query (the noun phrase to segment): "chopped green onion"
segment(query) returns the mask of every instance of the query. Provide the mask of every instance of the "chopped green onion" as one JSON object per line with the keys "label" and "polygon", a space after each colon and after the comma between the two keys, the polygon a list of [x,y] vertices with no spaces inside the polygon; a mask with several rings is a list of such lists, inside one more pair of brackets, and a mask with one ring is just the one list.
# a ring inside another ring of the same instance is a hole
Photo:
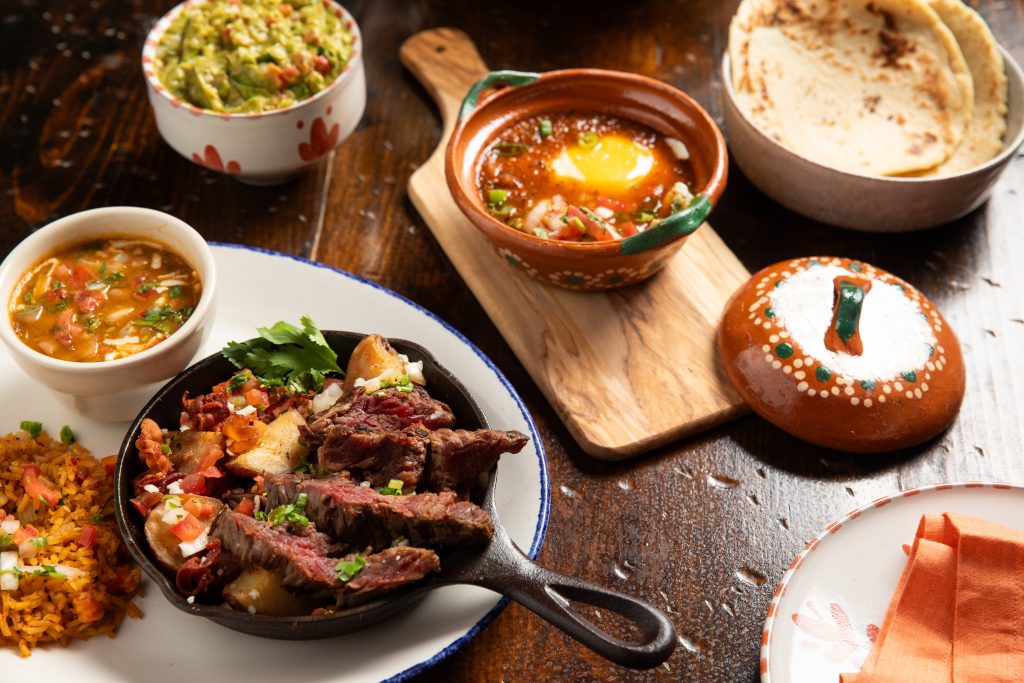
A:
{"label": "chopped green onion", "polygon": [[23,302],[27,304],[32,304],[34,303],[34,299],[31,293],[26,292],[23,296]]}
{"label": "chopped green onion", "polygon": [[28,433],[32,439],[36,439],[40,436],[43,427],[42,423],[34,421],[22,421],[20,424],[20,429]]}
{"label": "chopped green onion", "polygon": [[403,480],[391,479],[386,487],[382,487],[377,491],[382,495],[386,495],[390,496],[397,495],[402,495],[404,484]]}
{"label": "chopped green onion", "polygon": [[579,217],[573,217],[569,218],[569,222],[573,224],[581,233],[586,234],[586,228],[584,224]]}
{"label": "chopped green onion", "polygon": [[262,515],[259,513],[254,514],[254,518],[268,521],[274,525],[281,525],[286,523],[290,523],[302,526],[307,526],[309,522],[308,518],[303,514],[308,498],[307,493],[300,493],[297,498],[295,503],[283,505],[274,509],[267,514]]}
{"label": "chopped green onion", "polygon": [[37,568],[32,572],[36,575],[62,579],[67,579],[67,576],[57,571],[56,566],[44,564],[41,568]]}
{"label": "chopped green onion", "polygon": [[366,559],[361,555],[355,555],[351,561],[341,561],[336,564],[335,569],[338,580],[345,583],[353,579],[362,570],[366,563]]}
{"label": "chopped green onion", "polygon": [[172,451],[171,447],[167,444],[161,444],[160,448],[162,453],[165,455],[170,455]]}
{"label": "chopped green onion", "polygon": [[35,537],[31,539],[31,544],[37,548],[42,548],[48,545],[49,541],[47,536],[41,536],[39,537]]}
{"label": "chopped green onion", "polygon": [[504,203],[509,193],[508,190],[500,189],[492,189],[488,191],[488,201],[493,206],[499,206]]}
{"label": "chopped green onion", "polygon": [[504,204],[499,207],[491,206],[490,211],[493,215],[502,217],[507,216],[511,214],[513,210],[511,206],[507,204]]}
{"label": "chopped green onion", "polygon": [[638,221],[641,223],[648,223],[654,220],[655,216],[648,212],[641,212]]}
{"label": "chopped green onion", "polygon": [[92,515],[92,519],[94,523],[99,523],[103,522],[104,518],[102,514],[99,513],[95,513]]}
{"label": "chopped green onion", "polygon": [[141,294],[146,293],[154,289],[155,289],[156,285],[152,283],[144,283],[138,287],[137,292]]}
{"label": "chopped green onion", "polygon": [[545,239],[549,238],[548,232],[540,228],[534,228],[533,233],[538,237]]}
{"label": "chopped green onion", "polygon": [[0,550],[8,546],[13,544],[13,538],[11,534],[4,532],[0,532]]}
{"label": "chopped green onion", "polygon": [[72,430],[69,426],[65,425],[61,428],[60,435],[60,441],[66,445],[70,445],[74,443],[76,439],[74,434]]}
{"label": "chopped green onion", "polygon": [[599,139],[598,135],[591,131],[584,131],[578,137],[578,145],[586,149],[591,149],[597,146]]}
{"label": "chopped green onion", "polygon": [[492,148],[495,154],[501,157],[516,157],[528,151],[529,147],[525,144],[513,142],[502,142],[497,144]]}
{"label": "chopped green onion", "polygon": [[63,283],[59,280],[54,280],[52,286],[53,291],[58,291],[63,287]]}
{"label": "chopped green onion", "polygon": [[539,123],[539,133],[541,138],[546,138],[552,134],[552,125],[550,120],[546,119],[542,119]]}

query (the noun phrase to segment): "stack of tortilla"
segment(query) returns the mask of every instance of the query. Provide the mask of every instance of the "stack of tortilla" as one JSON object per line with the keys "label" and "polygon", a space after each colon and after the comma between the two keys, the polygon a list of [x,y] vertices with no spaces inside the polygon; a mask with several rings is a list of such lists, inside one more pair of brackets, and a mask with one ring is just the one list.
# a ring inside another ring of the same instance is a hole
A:
{"label": "stack of tortilla", "polygon": [[954,174],[986,162],[1000,153],[1006,128],[1007,84],[1002,57],[991,31],[979,15],[959,0],[743,0],[730,27],[729,50],[733,84],[740,109],[766,134],[799,155],[823,165],[858,174],[896,176]]}

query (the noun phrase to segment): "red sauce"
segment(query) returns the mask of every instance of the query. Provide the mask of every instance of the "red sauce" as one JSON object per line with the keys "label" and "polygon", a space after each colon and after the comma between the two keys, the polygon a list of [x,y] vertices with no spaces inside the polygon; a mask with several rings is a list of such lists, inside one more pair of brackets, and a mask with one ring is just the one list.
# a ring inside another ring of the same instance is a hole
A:
{"label": "red sauce", "polygon": [[653,226],[657,221],[685,207],[692,199],[693,172],[685,146],[638,122],[600,114],[563,112],[527,118],[505,129],[483,152],[476,182],[482,200],[494,217],[514,228],[548,239],[580,242],[622,239]]}

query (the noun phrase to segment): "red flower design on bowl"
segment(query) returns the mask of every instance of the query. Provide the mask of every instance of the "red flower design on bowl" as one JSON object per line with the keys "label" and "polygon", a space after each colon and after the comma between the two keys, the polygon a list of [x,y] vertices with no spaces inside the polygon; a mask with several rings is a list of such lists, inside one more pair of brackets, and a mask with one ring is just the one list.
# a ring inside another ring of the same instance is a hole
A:
{"label": "red flower design on bowl", "polygon": [[304,142],[298,145],[298,152],[303,161],[311,161],[327,153],[337,144],[340,131],[340,125],[336,123],[328,130],[323,118],[318,117],[313,122],[310,132],[310,139],[308,143]]}
{"label": "red flower design on bowl", "polygon": [[238,174],[241,170],[240,164],[236,161],[230,159],[225,166],[216,147],[212,145],[206,145],[204,151],[204,156],[202,157],[197,153],[192,153],[192,160],[196,163],[209,169],[230,174]]}

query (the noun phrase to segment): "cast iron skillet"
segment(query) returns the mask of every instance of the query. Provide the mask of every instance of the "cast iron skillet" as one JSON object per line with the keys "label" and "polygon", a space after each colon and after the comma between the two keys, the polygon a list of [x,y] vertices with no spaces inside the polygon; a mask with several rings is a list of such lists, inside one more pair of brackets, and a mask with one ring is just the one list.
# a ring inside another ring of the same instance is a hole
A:
{"label": "cast iron skillet", "polygon": [[[496,525],[492,542],[484,548],[451,549],[442,553],[442,572],[378,600],[322,617],[279,617],[251,615],[221,605],[191,604],[176,589],[173,576],[164,573],[153,559],[144,535],[143,519],[129,502],[133,495],[132,480],[144,470],[134,445],[142,418],[149,417],[162,426],[178,424],[184,390],[195,396],[208,392],[211,387],[231,376],[236,369],[218,353],[190,366],[165,386],[143,409],[130,428],[120,448],[116,472],[117,507],[116,518],[129,552],[175,607],[189,613],[206,617],[231,629],[258,636],[280,639],[304,640],[330,637],[361,630],[407,609],[435,587],[453,584],[470,584],[484,587],[516,600],[607,659],[632,668],[652,668],[667,659],[676,646],[675,628],[666,615],[643,601],[545,569],[528,559],[516,546],[498,520],[493,499],[495,475],[493,471],[476,499],[491,515]],[[421,347],[411,342],[391,339],[393,347],[415,360],[424,360],[424,372],[431,396],[448,403],[459,420],[459,426],[469,429],[486,427],[481,411],[464,386]],[[637,643],[624,641],[604,632],[572,608],[571,602],[585,603],[618,613],[639,628],[643,638]],[[363,334],[329,331],[323,333],[341,359],[347,359]]]}

